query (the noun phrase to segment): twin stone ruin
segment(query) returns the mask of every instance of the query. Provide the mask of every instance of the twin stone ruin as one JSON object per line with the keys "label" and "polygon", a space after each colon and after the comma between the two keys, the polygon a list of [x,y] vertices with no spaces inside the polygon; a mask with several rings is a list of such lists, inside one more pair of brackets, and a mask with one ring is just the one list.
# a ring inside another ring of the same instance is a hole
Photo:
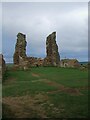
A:
{"label": "twin stone ruin", "polygon": [[58,50],[58,46],[56,42],[56,32],[53,32],[53,33],[49,35],[46,39],[46,56],[43,60],[43,58],[29,57],[26,55],[26,48],[27,44],[26,39],[26,35],[22,34],[23,33],[18,33],[17,36],[17,41],[15,47],[15,52],[13,58],[14,64],[14,68],[18,68],[27,69],[30,67],[35,66],[58,66],[56,67],[62,66],[60,67],[67,66],[71,67],[78,66],[79,64],[79,62],[75,59],[67,59],[66,61],[62,60],[60,62],[60,56]]}
{"label": "twin stone ruin", "polygon": [[27,57],[26,52],[26,48],[27,44],[26,39],[26,35],[22,34],[23,33],[18,33],[17,38],[17,40],[15,48],[15,52],[13,57],[14,61],[14,65],[17,67],[23,68],[26,69],[31,66],[60,66],[60,56],[58,51],[58,47],[56,41],[56,32],[54,32],[48,36],[46,42],[46,52],[47,54],[45,58],[44,59],[40,58],[32,57]]}
{"label": "twin stone ruin", "polygon": [[[53,32],[53,33],[49,35],[46,39],[46,56],[43,60],[43,58],[29,57],[26,55],[26,48],[27,44],[26,39],[26,35],[22,34],[23,33],[18,33],[17,36],[17,41],[15,47],[15,52],[13,56],[14,65],[14,69],[16,69],[20,68],[25,70],[29,68],[29,67],[36,66],[49,66],[64,67],[80,67],[80,65],[77,59],[64,59],[60,60],[60,56],[58,50],[58,46],[56,42],[56,32]],[[5,72],[6,70],[6,66],[5,61],[2,54],[0,54],[0,76],[2,76]],[[1,77],[0,78],[1,80]]]}

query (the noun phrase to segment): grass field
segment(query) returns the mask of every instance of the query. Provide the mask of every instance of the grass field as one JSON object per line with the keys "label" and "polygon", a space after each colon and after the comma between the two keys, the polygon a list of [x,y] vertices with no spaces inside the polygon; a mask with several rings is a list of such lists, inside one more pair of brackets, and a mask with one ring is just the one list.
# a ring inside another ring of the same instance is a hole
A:
{"label": "grass field", "polygon": [[5,80],[3,83],[3,117],[7,117],[26,118],[87,118],[88,116],[88,71],[82,71],[78,69],[68,68],[45,67],[39,67],[37,68],[31,68],[30,70],[26,71],[18,70],[16,71],[12,70],[8,70],[5,75]]}

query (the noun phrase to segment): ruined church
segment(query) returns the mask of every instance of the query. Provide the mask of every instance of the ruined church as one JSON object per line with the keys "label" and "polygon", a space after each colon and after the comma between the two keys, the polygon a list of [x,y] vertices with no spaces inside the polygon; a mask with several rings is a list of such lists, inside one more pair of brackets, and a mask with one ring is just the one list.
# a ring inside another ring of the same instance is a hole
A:
{"label": "ruined church", "polygon": [[56,32],[54,32],[48,36],[46,40],[46,56],[43,60],[43,58],[29,57],[26,55],[26,48],[27,44],[26,39],[26,35],[22,34],[23,33],[18,33],[17,36],[17,41],[15,47],[15,52],[13,57],[14,65],[15,66],[20,67],[25,69],[30,66],[60,66],[60,56],[58,50],[58,46],[56,42]]}

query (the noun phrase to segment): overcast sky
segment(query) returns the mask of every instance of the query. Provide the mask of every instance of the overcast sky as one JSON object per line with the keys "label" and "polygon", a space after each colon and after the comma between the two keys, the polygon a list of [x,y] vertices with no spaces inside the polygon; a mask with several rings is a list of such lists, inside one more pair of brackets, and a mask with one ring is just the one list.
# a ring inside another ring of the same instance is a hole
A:
{"label": "overcast sky", "polygon": [[3,2],[88,2],[90,0],[0,0]]}
{"label": "overcast sky", "polygon": [[61,59],[66,57],[67,58],[75,58],[79,60],[80,61],[87,61],[88,59],[88,3],[81,3],[83,2],[75,3],[71,2],[71,3],[45,3],[20,3],[16,2],[12,3],[8,2],[6,3],[2,3],[2,31],[3,49],[3,53],[6,61],[8,62],[12,62],[13,60],[12,58],[14,53],[16,40],[16,35],[20,32],[26,34],[27,48],[27,56],[42,57],[44,58],[46,55],[46,37],[51,33],[55,30],[57,34],[56,39],[58,46]]}

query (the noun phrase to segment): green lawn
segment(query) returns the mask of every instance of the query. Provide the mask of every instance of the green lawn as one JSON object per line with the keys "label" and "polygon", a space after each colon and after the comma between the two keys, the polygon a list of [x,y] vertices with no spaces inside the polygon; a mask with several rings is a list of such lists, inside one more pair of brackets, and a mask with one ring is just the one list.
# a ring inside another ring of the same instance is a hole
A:
{"label": "green lawn", "polygon": [[[10,109],[11,109],[13,110],[10,110],[15,113],[14,116],[19,117],[23,117],[23,116],[27,118],[27,117],[32,118],[40,117],[59,118],[87,118],[88,116],[88,88],[87,90],[88,84],[88,71],[82,71],[78,69],[68,68],[47,67],[39,67],[37,68],[31,68],[31,69],[27,71],[17,70],[18,71],[11,70],[9,69],[6,73],[4,79],[2,91],[3,91],[3,100],[5,105],[4,104],[3,116],[6,117],[10,117],[10,113],[6,114],[5,110],[6,111]],[[10,106],[9,100],[13,101],[16,106],[14,106],[12,103]],[[17,108],[18,105],[18,112],[15,112],[15,107]],[[7,107],[7,104],[10,108],[5,107],[6,104]],[[21,112],[21,109],[19,110],[20,107],[22,110]],[[20,102],[20,103],[18,102],[19,100]],[[42,112],[40,110],[41,108]],[[27,98],[28,95],[28,100]],[[25,114],[22,113],[24,112]],[[31,103],[30,101],[31,99]]]}

